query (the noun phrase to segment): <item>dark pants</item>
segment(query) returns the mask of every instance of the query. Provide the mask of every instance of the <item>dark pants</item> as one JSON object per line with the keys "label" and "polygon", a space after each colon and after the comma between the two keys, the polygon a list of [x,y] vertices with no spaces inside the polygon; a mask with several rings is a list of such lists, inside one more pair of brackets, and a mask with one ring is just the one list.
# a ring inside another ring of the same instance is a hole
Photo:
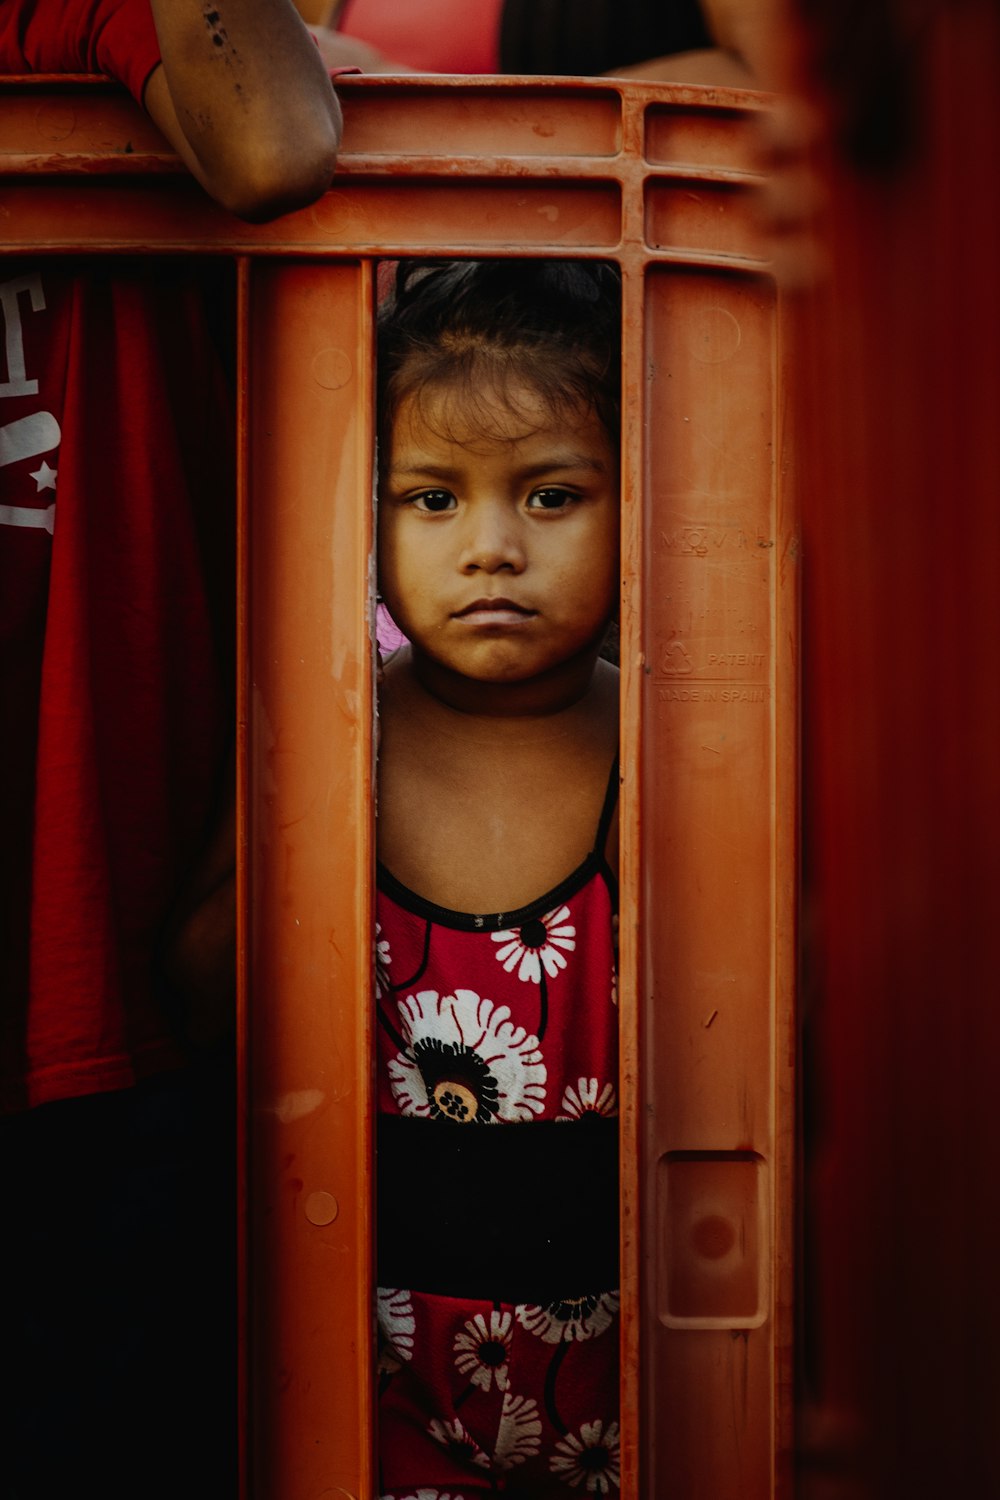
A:
{"label": "dark pants", "polygon": [[160,1076],[133,1089],[65,1101],[0,1121],[0,1189],[3,1205],[0,1232],[0,1350],[7,1394],[0,1402],[0,1500],[39,1500],[93,1492],[104,1500],[229,1499],[235,1494],[235,1160],[232,1068],[228,1058]]}

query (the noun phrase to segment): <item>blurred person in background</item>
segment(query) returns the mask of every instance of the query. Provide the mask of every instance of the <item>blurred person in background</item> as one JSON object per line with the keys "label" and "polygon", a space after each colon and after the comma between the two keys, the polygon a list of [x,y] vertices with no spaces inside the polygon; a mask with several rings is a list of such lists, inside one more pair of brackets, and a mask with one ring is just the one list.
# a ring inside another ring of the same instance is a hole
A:
{"label": "blurred person in background", "polygon": [[743,6],[732,0],[679,0],[657,5],[641,0],[486,0],[473,8],[464,0],[332,0],[298,0],[300,11],[313,28],[329,66],[358,65],[365,73],[428,72],[454,74],[603,75],[747,87],[757,86],[755,68],[767,43],[762,35],[762,17],[775,9],[772,1],[750,0]]}

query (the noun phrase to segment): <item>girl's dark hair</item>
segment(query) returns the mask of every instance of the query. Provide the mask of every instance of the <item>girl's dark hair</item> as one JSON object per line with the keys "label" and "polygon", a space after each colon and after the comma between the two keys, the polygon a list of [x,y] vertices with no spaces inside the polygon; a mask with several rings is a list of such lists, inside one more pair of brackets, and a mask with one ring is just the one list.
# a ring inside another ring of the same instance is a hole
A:
{"label": "girl's dark hair", "polygon": [[558,419],[579,408],[595,410],[617,449],[619,440],[621,295],[618,269],[600,262],[509,258],[473,261],[406,260],[398,264],[394,289],[380,310],[378,332],[379,430],[388,434],[402,400],[426,391],[455,393],[462,400],[462,419],[487,436],[507,431],[496,412],[525,416],[517,401],[517,387],[528,386]]}

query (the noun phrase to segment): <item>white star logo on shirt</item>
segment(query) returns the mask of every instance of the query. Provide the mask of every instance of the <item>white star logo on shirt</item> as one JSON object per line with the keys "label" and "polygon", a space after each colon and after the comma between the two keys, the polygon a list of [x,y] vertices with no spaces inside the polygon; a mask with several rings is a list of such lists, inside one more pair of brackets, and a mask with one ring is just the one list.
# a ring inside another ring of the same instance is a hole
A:
{"label": "white star logo on shirt", "polygon": [[50,467],[44,459],[41,466],[37,471],[30,472],[30,477],[36,480],[36,491],[40,492],[46,489],[56,490],[57,470]]}

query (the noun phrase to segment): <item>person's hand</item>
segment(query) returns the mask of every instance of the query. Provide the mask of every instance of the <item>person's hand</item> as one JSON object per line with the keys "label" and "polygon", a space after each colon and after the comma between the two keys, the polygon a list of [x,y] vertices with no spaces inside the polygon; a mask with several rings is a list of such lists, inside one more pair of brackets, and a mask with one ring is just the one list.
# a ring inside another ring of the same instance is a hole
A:
{"label": "person's hand", "polygon": [[236,968],[236,923],[235,874],[234,870],[173,925],[162,953],[162,968],[171,990],[171,1001],[182,1041],[196,1050],[209,1050],[233,1035],[235,1020]]}
{"label": "person's hand", "polygon": [[762,178],[755,197],[755,211],[765,238],[765,249],[779,284],[786,290],[805,289],[823,278],[826,267],[823,220],[827,205],[827,193],[821,166],[823,143],[822,121],[816,108],[797,95],[777,96],[769,108],[756,117],[756,146]]}
{"label": "person's hand", "polygon": [[233,1035],[235,1024],[236,973],[236,887],[235,864],[236,834],[235,759],[232,755],[226,772],[225,791],[214,828],[202,854],[179,893],[159,946],[159,966],[167,988],[165,999],[181,1041],[197,1051],[211,1048]]}

